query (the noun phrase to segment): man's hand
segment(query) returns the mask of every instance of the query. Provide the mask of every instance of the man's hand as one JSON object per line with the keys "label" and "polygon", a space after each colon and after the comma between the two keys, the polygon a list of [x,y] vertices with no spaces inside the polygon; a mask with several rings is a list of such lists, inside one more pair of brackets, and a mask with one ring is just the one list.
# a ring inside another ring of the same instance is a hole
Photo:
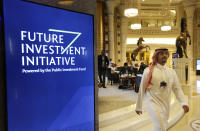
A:
{"label": "man's hand", "polygon": [[142,114],[142,111],[137,111],[135,112],[139,115]]}
{"label": "man's hand", "polygon": [[190,112],[189,111],[189,107],[187,105],[183,105],[184,113]]}

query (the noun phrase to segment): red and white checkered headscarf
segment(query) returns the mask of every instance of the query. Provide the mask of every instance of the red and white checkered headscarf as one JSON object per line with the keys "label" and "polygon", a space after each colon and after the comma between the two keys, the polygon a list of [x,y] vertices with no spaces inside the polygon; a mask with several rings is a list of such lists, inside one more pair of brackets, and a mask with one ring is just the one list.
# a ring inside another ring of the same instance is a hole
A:
{"label": "red and white checkered headscarf", "polygon": [[152,63],[149,68],[150,72],[149,70],[149,74],[147,78],[147,82],[146,89],[148,88],[150,84],[153,84],[151,83],[152,77],[152,75],[154,67],[157,63],[158,55],[161,51],[168,51],[168,58],[169,56],[169,52],[167,48],[158,48],[160,49],[156,49],[152,57]]}

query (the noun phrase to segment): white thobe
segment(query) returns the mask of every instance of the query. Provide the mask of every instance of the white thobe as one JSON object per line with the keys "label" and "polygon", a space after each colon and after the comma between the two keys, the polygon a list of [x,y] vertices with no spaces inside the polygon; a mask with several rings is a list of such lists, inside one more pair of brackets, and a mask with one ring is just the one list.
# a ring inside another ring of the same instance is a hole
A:
{"label": "white thobe", "polygon": [[[136,111],[142,111],[142,104],[143,96],[146,96],[147,98],[145,102],[146,103],[147,111],[149,114],[154,124],[154,131],[166,131],[167,129],[168,123],[167,121],[169,117],[171,94],[172,89],[177,99],[182,106],[184,105],[188,105],[186,97],[184,95],[182,90],[177,76],[175,71],[167,66],[163,66],[159,64],[156,64],[153,70],[151,83],[145,93],[145,90],[147,82],[147,78],[149,74],[149,68],[146,68],[143,74],[138,95],[138,97],[136,105]],[[168,86],[164,87],[160,87],[160,83],[163,81],[166,82]]]}

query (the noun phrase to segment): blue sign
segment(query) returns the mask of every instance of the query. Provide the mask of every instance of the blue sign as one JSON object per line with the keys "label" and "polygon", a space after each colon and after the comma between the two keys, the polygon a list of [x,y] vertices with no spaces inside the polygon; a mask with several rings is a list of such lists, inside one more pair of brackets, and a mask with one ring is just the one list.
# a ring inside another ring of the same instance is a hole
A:
{"label": "blue sign", "polygon": [[19,0],[3,0],[4,12],[5,34],[6,66],[7,100],[8,124],[8,131],[94,131],[94,71],[93,36],[93,16],[86,14],[74,12],[36,4]]}

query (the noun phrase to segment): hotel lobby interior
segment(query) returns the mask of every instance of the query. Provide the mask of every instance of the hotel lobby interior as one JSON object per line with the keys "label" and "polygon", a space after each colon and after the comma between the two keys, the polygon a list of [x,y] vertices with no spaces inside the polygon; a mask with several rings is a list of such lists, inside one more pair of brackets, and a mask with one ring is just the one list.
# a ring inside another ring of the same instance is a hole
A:
{"label": "hotel lobby interior", "polygon": [[[199,23],[200,21],[199,11],[200,4],[198,0],[169,0],[165,1],[157,0],[106,0],[97,2],[97,49],[98,55],[104,48],[107,52],[108,58],[111,58],[113,63],[117,64],[117,66],[123,66],[123,63],[131,61],[133,65],[143,62],[148,65],[152,62],[151,58],[156,48],[162,47],[169,48],[170,56],[167,62],[167,66],[176,70],[176,72],[182,85],[183,92],[188,98],[189,105],[190,109],[189,113],[185,114],[184,113],[174,96],[172,96],[171,106],[168,129],[170,131],[196,131],[200,130],[200,91],[199,93],[200,85],[200,77],[196,74],[198,60],[200,56],[199,51],[200,40],[198,36],[200,35]],[[118,89],[119,83],[114,83],[112,86],[108,78],[106,88],[99,88],[98,96],[99,106],[99,131],[151,131],[153,128],[153,124],[148,113],[144,110],[143,115],[137,115],[135,112],[135,106],[137,98],[137,94],[134,90],[126,89]],[[174,55],[176,52],[176,41],[181,31],[181,18],[186,18],[187,24],[187,30],[191,37],[191,45],[187,44],[187,49],[188,59],[182,58],[175,58]],[[144,40],[144,45],[150,46],[150,50],[146,49],[143,49],[139,51],[136,61],[132,61],[131,53],[137,48],[137,40],[142,36]],[[183,78],[185,73],[180,73],[181,67],[176,59],[183,59],[183,61],[188,61],[184,64],[189,65],[189,77],[187,81]],[[166,27],[170,27],[170,29],[163,29],[164,25]],[[133,10],[132,14],[128,11],[132,8]]]}

